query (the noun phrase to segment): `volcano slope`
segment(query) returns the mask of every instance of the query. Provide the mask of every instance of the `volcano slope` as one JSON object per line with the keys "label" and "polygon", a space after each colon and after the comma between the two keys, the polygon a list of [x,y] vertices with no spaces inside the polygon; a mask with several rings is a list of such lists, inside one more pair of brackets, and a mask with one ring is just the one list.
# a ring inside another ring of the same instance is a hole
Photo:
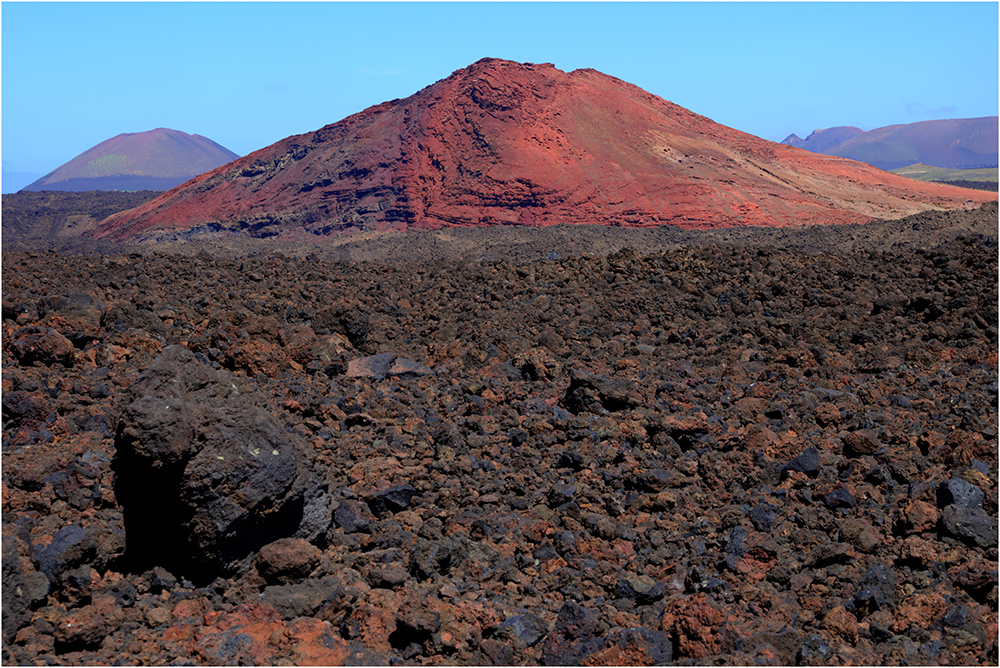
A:
{"label": "volcano slope", "polygon": [[646,227],[668,224],[685,229],[847,223],[896,218],[934,208],[961,208],[996,200],[996,194],[910,180],[858,162],[817,154],[764,140],[721,125],[620,80],[593,70],[561,71],[552,66],[484,59],[402,100],[386,102],[310,133],[290,137],[207,173],[131,211],[116,214],[85,234],[88,238],[130,242],[234,234],[297,240],[349,233],[465,226],[583,224]]}
{"label": "volcano slope", "polygon": [[25,192],[54,192],[164,190],[177,186],[202,173],[226,164],[239,156],[205,137],[165,128],[158,128],[145,132],[120,134],[91,148],[24,188]]}
{"label": "volcano slope", "polygon": [[153,250],[97,256],[24,251],[3,255],[3,664],[638,665],[912,664],[987,665],[997,664],[997,239],[971,233],[931,245],[922,234],[928,221],[866,226],[895,230],[892,248],[836,253],[692,241],[676,249],[622,249],[609,255],[437,260],[426,254],[411,262],[339,262],[275,252],[238,257]]}

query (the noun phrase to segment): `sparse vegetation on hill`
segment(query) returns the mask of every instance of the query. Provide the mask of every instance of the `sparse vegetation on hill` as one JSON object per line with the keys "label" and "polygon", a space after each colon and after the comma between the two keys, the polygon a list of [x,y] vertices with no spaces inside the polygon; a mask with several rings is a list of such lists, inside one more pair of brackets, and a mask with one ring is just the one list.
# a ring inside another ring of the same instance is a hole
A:
{"label": "sparse vegetation on hill", "polygon": [[935,180],[935,182],[944,183],[970,189],[998,192],[998,181],[971,181],[967,180],[939,181]]}
{"label": "sparse vegetation on hill", "polygon": [[942,182],[956,185],[958,181],[975,182],[990,182],[997,183],[1000,172],[996,166],[972,169],[949,169],[936,167],[922,163],[917,163],[909,166],[899,168],[891,171],[897,174],[918,180]]}
{"label": "sparse vegetation on hill", "polygon": [[236,154],[204,137],[164,128],[159,128],[145,132],[122,134],[100,143],[27,186],[23,190],[34,191],[138,190],[143,189],[167,190],[203,173],[237,158]]}
{"label": "sparse vegetation on hill", "polygon": [[[135,245],[77,238],[59,233],[69,221],[92,221],[119,210],[124,210],[160,193],[113,193],[98,191],[86,193],[21,193],[3,196],[4,251],[48,249],[75,254],[87,253],[146,252],[156,249],[190,255],[202,252],[231,257],[243,257],[278,251],[291,255],[315,257],[330,261],[363,261],[408,262],[418,258],[450,260],[486,260],[501,259],[524,261],[580,255],[605,255],[630,247],[648,253],[700,244],[776,246],[814,253],[843,253],[933,247],[967,235],[996,238],[998,206],[994,201],[970,211],[931,210],[907,218],[850,225],[802,226],[778,228],[749,227],[708,230],[685,230],[669,225],[652,228],[626,228],[597,225],[561,225],[543,228],[516,226],[442,229],[437,231],[375,232],[299,241],[255,238],[242,234],[220,237],[206,236],[155,244]],[[50,237],[43,234],[48,228],[55,231]]]}

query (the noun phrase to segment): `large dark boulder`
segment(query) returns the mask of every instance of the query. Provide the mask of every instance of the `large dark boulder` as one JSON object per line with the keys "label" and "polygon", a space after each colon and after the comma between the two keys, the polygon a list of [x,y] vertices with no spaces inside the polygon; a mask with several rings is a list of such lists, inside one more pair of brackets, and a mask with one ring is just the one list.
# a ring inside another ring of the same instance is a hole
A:
{"label": "large dark boulder", "polygon": [[77,524],[64,527],[55,534],[52,541],[46,546],[36,550],[36,558],[39,564],[39,569],[51,580],[58,580],[63,573],[75,567],[92,562],[96,559],[100,550],[102,541],[106,537],[94,530],[87,529]]}
{"label": "large dark boulder", "polygon": [[[131,387],[130,402],[119,420],[116,437],[116,493],[124,509],[127,539],[127,558],[143,569],[158,565],[193,578],[209,578],[246,568],[249,557],[269,542],[295,534],[310,513],[306,502],[319,500],[317,479],[310,467],[306,446],[300,437],[284,429],[254,389],[236,386],[236,377],[200,363],[191,352],[178,346],[168,346]],[[308,527],[311,534],[325,534],[325,527]]]}
{"label": "large dark boulder", "polygon": [[550,628],[543,618],[531,612],[509,618],[498,626],[496,635],[504,639],[512,639],[514,643],[522,647],[530,647],[535,645],[549,633]]}
{"label": "large dark boulder", "polygon": [[971,509],[981,508],[984,496],[984,492],[967,481],[960,478],[953,478],[941,484],[937,491],[938,506],[943,509],[950,505],[954,505]]}
{"label": "large dark boulder", "polygon": [[998,541],[998,526],[997,517],[989,514],[981,508],[971,508],[953,504],[948,506],[942,511],[941,520],[941,527],[944,534],[951,536],[967,544],[985,548],[997,547]]}
{"label": "large dark boulder", "polygon": [[806,449],[797,456],[788,462],[781,468],[780,475],[783,480],[789,472],[798,472],[803,473],[811,477],[815,477],[818,473],[821,467],[821,461],[819,452],[817,448],[813,446]]}

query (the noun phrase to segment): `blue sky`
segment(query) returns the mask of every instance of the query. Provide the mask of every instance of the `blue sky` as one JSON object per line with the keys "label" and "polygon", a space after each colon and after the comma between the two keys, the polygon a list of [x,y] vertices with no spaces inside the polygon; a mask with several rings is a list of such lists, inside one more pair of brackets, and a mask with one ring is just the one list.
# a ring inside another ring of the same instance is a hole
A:
{"label": "blue sky", "polygon": [[998,115],[998,2],[785,3],[657,2],[629,3],[404,3],[2,2],[2,192],[13,192],[114,135],[163,127],[204,135],[242,156],[293,134],[311,131],[386,100],[406,97],[483,57],[550,63],[565,71],[589,67],[624,80],[718,122],[774,141],[826,127],[849,124],[866,129],[939,118],[964,118]]}

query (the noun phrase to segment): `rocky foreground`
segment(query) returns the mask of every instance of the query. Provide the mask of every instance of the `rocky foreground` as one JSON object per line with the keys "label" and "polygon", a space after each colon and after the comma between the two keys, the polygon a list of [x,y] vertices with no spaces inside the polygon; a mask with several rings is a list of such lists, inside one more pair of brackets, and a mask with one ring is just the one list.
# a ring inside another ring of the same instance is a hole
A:
{"label": "rocky foreground", "polygon": [[845,255],[710,244],[654,253],[625,249],[604,257],[552,255],[557,259],[377,263],[337,262],[274,253],[236,259],[151,253],[70,256],[42,251],[3,254],[3,664],[446,664],[997,665],[997,238],[968,235],[937,246]]}

